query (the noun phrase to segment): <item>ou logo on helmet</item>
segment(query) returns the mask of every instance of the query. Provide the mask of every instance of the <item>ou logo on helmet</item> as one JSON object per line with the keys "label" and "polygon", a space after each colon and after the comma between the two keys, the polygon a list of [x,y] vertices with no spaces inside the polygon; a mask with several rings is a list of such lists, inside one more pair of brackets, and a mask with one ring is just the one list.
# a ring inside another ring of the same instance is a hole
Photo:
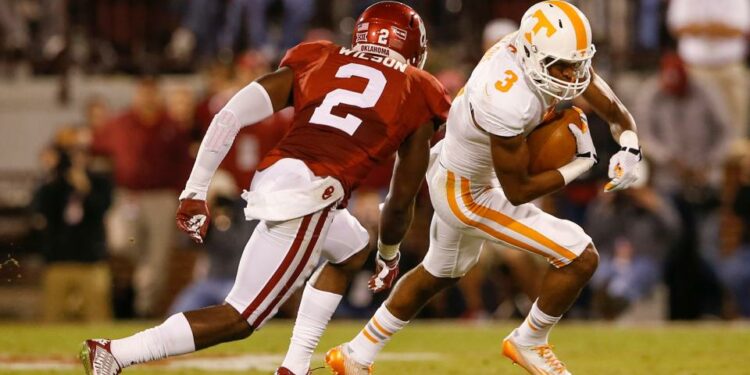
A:
{"label": "ou logo on helmet", "polygon": [[424,24],[424,22],[419,22],[420,36],[420,43],[421,47],[427,47],[427,35],[426,30]]}

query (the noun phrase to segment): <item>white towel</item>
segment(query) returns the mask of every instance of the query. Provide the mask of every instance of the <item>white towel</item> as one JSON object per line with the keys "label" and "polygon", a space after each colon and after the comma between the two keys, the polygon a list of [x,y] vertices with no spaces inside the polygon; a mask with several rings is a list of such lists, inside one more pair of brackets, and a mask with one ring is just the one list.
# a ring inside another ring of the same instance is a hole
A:
{"label": "white towel", "polygon": [[243,191],[242,196],[247,202],[247,206],[244,210],[247,220],[257,219],[271,221],[283,221],[295,219],[315,212],[339,201],[344,195],[344,190],[340,182],[331,176],[310,182],[301,187],[269,191]]}

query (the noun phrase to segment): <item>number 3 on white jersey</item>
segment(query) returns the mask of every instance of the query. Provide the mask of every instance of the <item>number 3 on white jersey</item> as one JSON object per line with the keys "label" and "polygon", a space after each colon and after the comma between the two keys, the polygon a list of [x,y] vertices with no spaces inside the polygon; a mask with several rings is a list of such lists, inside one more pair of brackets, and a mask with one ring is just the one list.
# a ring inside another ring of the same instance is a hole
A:
{"label": "number 3 on white jersey", "polygon": [[371,67],[354,63],[350,63],[339,68],[335,76],[338,78],[350,78],[354,76],[366,79],[368,80],[367,86],[362,93],[352,91],[344,89],[336,89],[327,94],[320,106],[316,108],[310,119],[310,123],[333,127],[352,135],[362,123],[362,119],[348,113],[345,117],[340,117],[332,114],[331,111],[334,107],[340,104],[347,104],[361,108],[370,108],[375,106],[383,92],[387,81],[383,73],[380,71]]}

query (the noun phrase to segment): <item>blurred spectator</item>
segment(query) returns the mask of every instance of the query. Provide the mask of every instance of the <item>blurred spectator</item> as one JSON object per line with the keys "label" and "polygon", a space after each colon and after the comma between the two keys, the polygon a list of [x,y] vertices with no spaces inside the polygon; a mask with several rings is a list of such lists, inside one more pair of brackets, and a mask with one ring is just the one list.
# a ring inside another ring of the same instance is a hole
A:
{"label": "blurred spectator", "polygon": [[717,242],[716,223],[715,211],[722,174],[722,166],[727,154],[733,133],[724,104],[713,88],[705,86],[703,82],[690,79],[679,57],[668,53],[662,58],[660,75],[648,81],[641,90],[635,109],[642,141],[647,154],[655,162],[654,185],[660,191],[688,202],[698,220],[696,229],[702,231],[700,249],[708,256]]}
{"label": "blurred spectator", "polygon": [[187,61],[194,57],[200,61],[208,60],[216,56],[218,49],[218,35],[224,24],[226,6],[225,1],[213,0],[185,0],[184,5],[184,11],[178,28],[172,33],[171,40],[167,48],[167,53],[173,58],[179,61]]}
{"label": "blurred spectator", "polygon": [[[178,184],[186,181],[189,176],[192,167],[193,153],[193,149],[196,150],[200,143],[191,144],[190,142],[200,138],[200,133],[202,130],[198,123],[197,116],[196,100],[193,90],[189,85],[181,84],[170,89],[167,94],[166,98],[166,113],[169,119],[178,128],[180,133],[184,135],[184,141],[188,142],[183,149],[185,153],[184,158],[181,159],[183,165],[175,166],[178,169],[176,179]],[[196,155],[198,151],[194,151]]]}
{"label": "blurred spectator", "polygon": [[719,217],[718,212],[721,169],[733,133],[723,102],[710,85],[690,79],[679,57],[674,54],[665,54],[662,59],[660,75],[648,81],[643,87],[637,100],[635,112],[645,153],[654,160],[654,188],[674,200],[680,213],[684,228],[680,242],[669,255],[667,261],[666,279],[670,288],[672,318],[696,318],[704,314],[718,314],[719,310],[716,299],[720,298],[716,276],[710,265],[717,259]]}
{"label": "blurred spectator", "polygon": [[43,284],[44,296],[44,319],[50,321],[80,319],[88,321],[110,319],[112,313],[110,304],[111,280],[107,259],[104,226],[104,216],[111,203],[112,187],[110,181],[88,170],[88,157],[81,131],[74,128],[65,128],[59,134],[51,152],[54,165],[35,194],[32,207],[42,220],[41,236],[43,255],[47,265],[44,272]]}
{"label": "blurred spectator", "polygon": [[166,96],[166,112],[168,116],[179,128],[188,133],[192,132],[195,126],[196,117],[195,119],[196,108],[195,97],[192,87],[182,84],[174,87],[169,90]]}
{"label": "blurred spectator", "polygon": [[[232,78],[232,69],[231,65],[216,61],[202,69],[202,79],[204,83],[205,90],[197,101],[196,110],[196,119],[201,132],[207,128],[213,117],[220,109],[231,97],[234,92]],[[201,142],[202,134],[194,140]],[[197,154],[197,147],[195,151]]]}
{"label": "blurred spectator", "polygon": [[95,8],[93,34],[96,39],[94,43],[94,54],[99,56],[99,61],[113,66],[102,66],[102,69],[117,69],[124,72],[142,74],[149,73],[153,74],[157,72],[163,62],[164,56],[164,50],[168,43],[172,32],[179,22],[179,15],[172,10],[168,1],[135,0],[97,0],[88,6]]}
{"label": "blurred spectator", "polygon": [[750,318],[750,150],[750,144],[746,143],[743,151],[729,162],[727,187],[730,192],[726,211],[723,216],[722,229],[722,253],[718,265],[719,276],[727,289],[732,302],[729,306],[734,306],[734,311],[728,311],[727,315],[731,317],[739,315],[745,318]]}
{"label": "blurred spectator", "polygon": [[212,219],[211,224],[204,247],[205,251],[196,265],[195,280],[178,295],[170,308],[169,314],[194,310],[207,306],[221,304],[228,294],[234,284],[239,262],[246,244],[257,224],[257,220],[247,221],[244,213],[245,201],[239,198],[239,190],[232,177],[224,171],[219,171],[212,180],[207,202],[211,208]]}
{"label": "blurred spectator", "polygon": [[8,0],[0,2],[0,51],[8,51],[29,58],[33,65],[35,71],[59,73],[61,65],[56,63],[63,54],[67,46],[66,36],[67,22],[65,0]]}
{"label": "blurred spectator", "polygon": [[496,43],[501,40],[505,36],[518,30],[518,24],[510,19],[495,19],[487,23],[484,29],[482,37],[482,45],[483,51],[487,51]]}
{"label": "blurred spectator", "polygon": [[[86,99],[83,110],[84,114],[84,123],[80,129],[82,142],[86,145],[87,148],[91,148],[94,133],[104,128],[107,123],[111,121],[111,111],[107,102],[102,96],[95,94]],[[89,155],[90,160],[89,165],[90,172],[94,173],[108,179],[112,179],[112,166],[107,157],[99,155]]]}
{"label": "blurred spectator", "polygon": [[308,30],[305,35],[303,42],[325,41],[336,42],[336,34],[331,30],[324,28],[314,28]]}
{"label": "blurred spectator", "polygon": [[659,49],[661,40],[660,30],[663,16],[662,10],[663,0],[639,0],[637,18],[637,45],[642,49],[646,51],[655,51]]}
{"label": "blurred spectator", "polygon": [[116,187],[114,203],[107,221],[110,249],[116,253],[129,256],[136,263],[134,279],[135,293],[135,312],[142,317],[153,317],[157,314],[163,291],[168,276],[166,272],[171,248],[174,229],[174,216],[177,206],[177,195],[175,187],[182,184],[181,177],[188,153],[189,136],[167,116],[163,105],[158,80],[146,76],[138,81],[133,100],[132,107],[94,133],[93,148],[96,152],[108,156],[112,161]]}
{"label": "blurred spectator", "polygon": [[[241,50],[252,49],[261,51],[269,58],[274,58],[280,53],[296,45],[302,40],[309,22],[314,13],[316,2],[308,0],[281,0],[283,7],[283,19],[281,27],[282,37],[278,44],[269,40],[268,13],[270,6],[274,4],[275,0],[230,0],[227,6],[225,27],[221,36],[220,47],[226,50],[233,51],[237,48]],[[239,46],[240,34],[243,29],[248,34],[245,40],[246,44]]]}
{"label": "blurred spectator", "polygon": [[39,0],[34,2],[37,8],[35,14],[38,33],[37,38],[38,44],[38,50],[33,51],[36,60],[43,62],[50,62],[58,58],[67,47],[66,33],[67,31],[67,17],[61,16],[66,13],[66,0]]}
{"label": "blurred spectator", "polygon": [[[647,183],[648,173],[642,173],[638,185],[625,190],[609,194],[600,194],[589,207],[585,228],[596,245],[600,256],[599,266],[591,280],[591,286],[594,290],[595,306],[599,315],[609,319],[615,318],[635,303],[649,295],[662,280],[662,273],[664,256],[675,244],[680,235],[681,225],[679,214],[669,199],[662,196]],[[640,171],[646,171],[645,165]]]}
{"label": "blurred spectator", "polygon": [[454,98],[465,84],[467,79],[466,74],[462,71],[458,69],[445,69],[434,75],[438,80],[445,88],[448,94],[452,98]]}
{"label": "blurred spectator", "polygon": [[15,0],[7,0],[5,1],[0,1],[0,34],[2,37],[0,46],[3,51],[10,51],[20,53],[26,49],[30,42],[30,37],[27,25],[24,23],[24,19],[20,11],[20,2]]}
{"label": "blurred spectator", "polygon": [[234,89],[238,91],[259,77],[270,72],[271,70],[271,64],[269,58],[262,53],[256,50],[249,50],[237,56],[234,67],[235,68]]}
{"label": "blurred spectator", "polygon": [[723,96],[723,100],[727,103],[732,125],[740,138],[748,136],[748,85],[744,60],[747,49],[747,37],[750,30],[750,3],[746,0],[671,0],[668,10],[668,25],[679,44],[679,53],[686,63],[691,75],[720,90]]}
{"label": "blurred spectator", "polygon": [[85,127],[93,131],[101,128],[111,119],[109,106],[106,100],[101,95],[93,95],[87,99],[84,107],[85,121]]}

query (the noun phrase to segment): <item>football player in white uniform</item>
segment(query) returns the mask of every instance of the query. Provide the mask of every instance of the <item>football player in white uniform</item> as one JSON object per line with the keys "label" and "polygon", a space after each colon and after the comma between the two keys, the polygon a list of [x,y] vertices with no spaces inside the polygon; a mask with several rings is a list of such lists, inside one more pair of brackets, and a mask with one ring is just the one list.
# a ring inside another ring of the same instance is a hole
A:
{"label": "football player in white uniform", "polygon": [[[582,95],[600,116],[610,123],[611,131],[622,149],[610,159],[608,191],[625,189],[636,180],[635,172],[641,156],[633,118],[608,86],[590,67],[595,52],[589,22],[580,10],[565,1],[544,1],[533,6],[524,14],[518,31],[506,37],[490,49],[476,67],[465,87],[452,104],[445,139],[432,149],[433,160],[427,173],[427,180],[435,212],[431,225],[429,250],[423,262],[399,281],[388,299],[354,340],[328,351],[326,362],[340,375],[362,373],[393,334],[403,328],[432,296],[458,280],[477,263],[483,242],[490,241],[544,256],[551,263],[544,277],[541,292],[524,322],[502,341],[503,354],[533,374],[570,374],[552,351],[548,341],[549,332],[572,304],[597,267],[598,255],[590,237],[577,225],[545,213],[529,202],[559,189],[586,171],[597,162],[596,153],[588,129],[569,126],[577,140],[577,156],[572,162],[558,169],[532,175],[528,173],[529,155],[525,138],[557,103]],[[398,244],[379,244],[380,254],[398,252]]]}

